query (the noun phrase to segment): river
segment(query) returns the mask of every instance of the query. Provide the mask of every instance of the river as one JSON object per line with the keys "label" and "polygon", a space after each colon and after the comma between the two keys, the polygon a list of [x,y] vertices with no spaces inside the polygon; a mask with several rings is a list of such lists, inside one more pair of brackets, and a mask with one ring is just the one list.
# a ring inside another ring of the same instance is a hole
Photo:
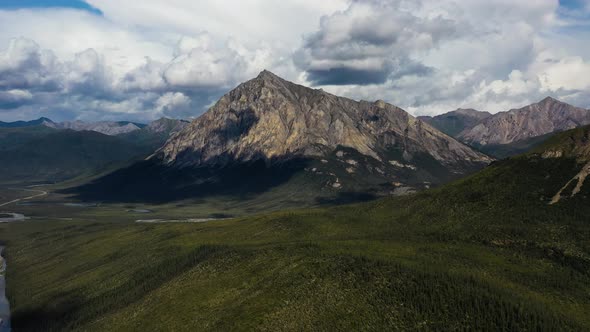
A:
{"label": "river", "polygon": [[19,221],[23,221],[29,219],[29,218],[22,214],[18,213],[4,213],[0,212],[0,223],[5,223]]}
{"label": "river", "polygon": [[47,191],[30,189],[17,189],[20,190],[30,192],[35,192],[38,194],[30,196],[16,199],[8,202],[0,203],[0,207],[12,204],[17,203],[23,200],[29,200],[35,198],[41,197],[49,194],[48,193]]}
{"label": "river", "polygon": [[6,288],[5,276],[6,270],[7,265],[3,255],[4,247],[0,245],[0,258],[2,261],[2,265],[0,268],[0,332],[11,332],[10,321],[10,306],[5,292]]}

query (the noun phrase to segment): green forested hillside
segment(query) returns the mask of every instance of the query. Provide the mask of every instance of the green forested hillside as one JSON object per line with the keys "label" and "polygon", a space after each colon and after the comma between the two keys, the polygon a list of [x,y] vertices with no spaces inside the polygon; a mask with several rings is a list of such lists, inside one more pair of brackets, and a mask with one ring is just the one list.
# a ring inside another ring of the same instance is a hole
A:
{"label": "green forested hillside", "polygon": [[46,126],[27,126],[29,127],[24,127],[4,128],[0,127],[0,152],[7,150],[16,149],[31,141],[42,137],[49,134],[57,132],[57,130]]}
{"label": "green forested hillside", "polygon": [[[34,131],[20,132],[21,136],[11,136],[17,143],[3,149],[0,154],[0,162],[2,169],[0,180],[5,181],[18,179],[20,181],[58,181],[86,174],[91,174],[105,168],[114,163],[126,161],[149,153],[151,148],[133,144],[119,138],[89,131],[53,130],[39,130]],[[16,129],[28,129],[33,127]]]}
{"label": "green forested hillside", "polygon": [[518,155],[526,152],[540,145],[545,142],[549,138],[556,134],[552,133],[548,134],[514,142],[507,144],[493,144],[482,146],[476,146],[476,148],[485,153],[489,155],[499,159],[506,158]]}
{"label": "green forested hillside", "polygon": [[345,207],[273,213],[237,219],[195,223],[155,224],[135,223],[128,217],[101,219],[108,206],[96,210],[85,220],[43,222],[42,218],[25,223],[0,226],[0,237],[7,243],[9,298],[14,309],[13,325],[16,330],[144,330],[147,325],[152,331],[235,330],[285,331],[306,330],[559,330],[590,331],[590,224],[589,183],[574,197],[549,206],[550,198],[581,169],[578,157],[542,158],[541,151],[498,162],[477,174],[442,187],[406,197],[395,197]]}

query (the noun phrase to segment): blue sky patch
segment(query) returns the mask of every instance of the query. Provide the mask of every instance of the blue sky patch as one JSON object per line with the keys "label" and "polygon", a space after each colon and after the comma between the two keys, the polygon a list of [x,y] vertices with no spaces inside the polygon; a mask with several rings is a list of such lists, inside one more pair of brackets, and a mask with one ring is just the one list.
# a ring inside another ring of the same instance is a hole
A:
{"label": "blue sky patch", "polygon": [[585,1],[583,0],[560,0],[559,2],[560,6],[564,7],[571,10],[579,9],[583,9],[585,6]]}
{"label": "blue sky patch", "polygon": [[89,11],[95,14],[102,15],[102,12],[83,1],[79,0],[2,0],[0,3],[0,9],[9,9],[32,8],[71,8]]}

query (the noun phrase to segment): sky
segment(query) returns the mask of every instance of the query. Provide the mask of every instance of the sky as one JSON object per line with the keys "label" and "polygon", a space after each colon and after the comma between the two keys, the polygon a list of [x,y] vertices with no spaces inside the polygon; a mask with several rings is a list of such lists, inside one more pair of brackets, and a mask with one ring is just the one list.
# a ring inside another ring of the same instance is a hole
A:
{"label": "sky", "polygon": [[163,117],[190,119],[199,116],[221,96],[242,82],[254,78],[263,68],[294,82],[358,100],[385,100],[417,115],[436,115],[460,108],[473,108],[494,113],[524,106],[550,96],[581,107],[590,108],[590,0],[546,0],[524,1],[500,0],[155,0],[0,0],[0,121],[28,120],[43,116],[56,120],[126,120],[146,122]]}

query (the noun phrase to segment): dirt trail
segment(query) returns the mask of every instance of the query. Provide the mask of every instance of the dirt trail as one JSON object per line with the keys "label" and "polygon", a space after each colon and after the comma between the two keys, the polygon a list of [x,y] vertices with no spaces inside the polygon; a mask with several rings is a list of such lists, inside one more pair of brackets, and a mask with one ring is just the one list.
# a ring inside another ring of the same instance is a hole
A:
{"label": "dirt trail", "polygon": [[555,196],[554,195],[549,205],[557,204],[561,200],[563,192],[573,181],[577,181],[577,185],[572,191],[570,197],[573,197],[580,192],[583,185],[586,179],[590,174],[590,162],[584,166],[580,172],[565,184]]}
{"label": "dirt trail", "polygon": [[44,196],[48,194],[48,191],[29,189],[16,189],[30,192],[36,192],[40,194],[38,194],[27,197],[16,199],[8,202],[2,203],[0,203],[0,207],[1,207],[15,203],[19,202],[23,200],[27,200],[35,198]]}

